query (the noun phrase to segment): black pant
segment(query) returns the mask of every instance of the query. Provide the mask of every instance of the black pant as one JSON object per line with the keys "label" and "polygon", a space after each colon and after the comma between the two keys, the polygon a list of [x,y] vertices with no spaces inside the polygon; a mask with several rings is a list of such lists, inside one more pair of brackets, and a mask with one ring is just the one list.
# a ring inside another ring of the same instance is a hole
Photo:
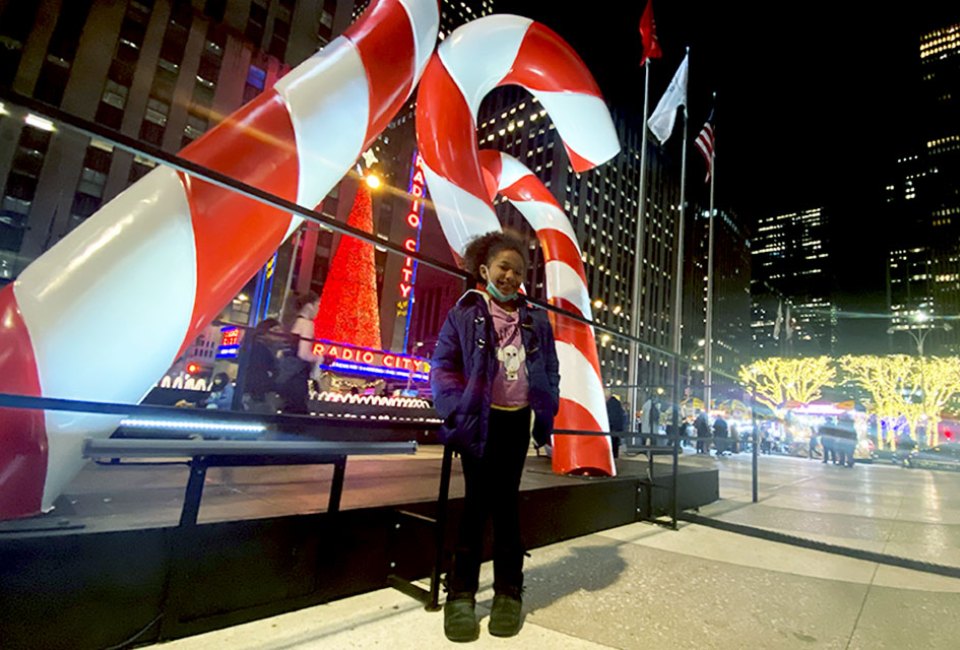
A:
{"label": "black pant", "polygon": [[483,548],[483,535],[488,515],[493,517],[494,590],[498,593],[508,593],[518,597],[523,581],[522,569],[524,553],[520,532],[519,509],[519,487],[530,439],[530,410],[526,408],[518,411],[502,411],[491,408],[488,437],[483,457],[477,458],[465,455],[461,456],[465,485],[465,499],[454,563],[449,582],[449,589],[452,596],[475,594],[478,588],[480,566]]}
{"label": "black pant", "polygon": [[309,383],[311,367],[307,362],[303,362],[303,367],[295,374],[284,382],[278,389],[278,391],[284,401],[283,412],[291,414],[309,414],[308,400],[309,396]]}

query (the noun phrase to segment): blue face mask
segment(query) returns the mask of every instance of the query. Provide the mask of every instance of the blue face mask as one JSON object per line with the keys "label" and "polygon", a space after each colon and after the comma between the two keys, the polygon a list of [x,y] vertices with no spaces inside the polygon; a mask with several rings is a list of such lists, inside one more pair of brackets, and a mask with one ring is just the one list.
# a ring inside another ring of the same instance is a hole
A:
{"label": "blue face mask", "polygon": [[519,295],[517,291],[510,294],[503,294],[492,282],[488,280],[486,287],[486,291],[496,300],[499,302],[509,302],[517,299]]}

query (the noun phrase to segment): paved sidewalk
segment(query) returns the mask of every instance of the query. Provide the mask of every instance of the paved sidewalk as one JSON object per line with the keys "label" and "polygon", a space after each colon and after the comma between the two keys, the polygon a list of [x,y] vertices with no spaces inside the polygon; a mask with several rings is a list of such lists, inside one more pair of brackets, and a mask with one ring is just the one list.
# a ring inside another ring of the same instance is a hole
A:
{"label": "paved sidewalk", "polygon": [[[476,648],[863,648],[956,648],[960,633],[960,580],[775,543],[686,523],[676,532],[645,524],[633,524],[534,550],[526,568],[525,624],[514,639],[496,639],[485,631],[491,598],[491,565],[484,565],[478,609],[484,617]],[[953,499],[960,493],[960,476],[877,466],[846,470],[788,458],[764,459],[761,474],[761,504],[749,504],[749,459],[686,459],[685,462],[721,462],[721,495],[726,498],[701,513],[795,534],[808,533],[836,544],[857,544],[872,550],[904,552],[917,559],[952,564],[959,511]],[[450,648],[442,632],[442,613],[429,613],[399,592],[384,590],[160,646],[172,650],[217,648],[283,650],[323,648]]]}

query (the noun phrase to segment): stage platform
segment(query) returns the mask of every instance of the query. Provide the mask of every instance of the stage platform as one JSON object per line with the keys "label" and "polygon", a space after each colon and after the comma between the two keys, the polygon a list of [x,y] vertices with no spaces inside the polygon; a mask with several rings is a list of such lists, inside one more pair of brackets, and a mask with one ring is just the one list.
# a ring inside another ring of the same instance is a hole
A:
{"label": "stage platform", "polygon": [[[325,513],[333,471],[330,466],[210,468],[197,526],[178,526],[189,469],[184,465],[87,465],[58,501],[55,512],[33,519],[0,523],[0,648],[104,648],[122,644],[136,636],[135,645],[181,637],[381,588],[391,572],[410,579],[428,576],[434,554],[433,529],[425,520],[396,514],[398,510],[434,516],[441,471],[442,448],[423,445],[414,456],[349,459],[347,465],[340,513]],[[666,458],[655,463],[652,487],[644,456],[617,460],[617,478],[560,477],[551,472],[549,459],[530,454],[520,488],[524,541],[529,549],[667,513],[671,466]],[[718,471],[681,465],[678,477],[679,509],[700,507],[718,499]],[[462,502],[462,479],[455,459],[450,490],[447,548],[451,545]]]}

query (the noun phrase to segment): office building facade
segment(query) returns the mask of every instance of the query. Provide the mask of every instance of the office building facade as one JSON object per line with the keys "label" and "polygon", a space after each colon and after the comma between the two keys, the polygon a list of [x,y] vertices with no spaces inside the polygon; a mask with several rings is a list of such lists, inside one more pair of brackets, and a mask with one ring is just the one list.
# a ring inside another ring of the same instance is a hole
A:
{"label": "office building facade", "polygon": [[[927,29],[921,34],[919,47],[921,82],[920,96],[922,120],[918,120],[914,137],[919,142],[918,149],[899,159],[895,178],[885,187],[885,206],[890,220],[902,234],[889,252],[887,262],[887,296],[890,315],[889,347],[892,352],[911,352],[915,350],[913,339],[901,331],[933,326],[925,344],[927,354],[960,354],[960,329],[945,330],[940,319],[960,315],[960,22]],[[918,324],[917,319],[920,314],[930,318],[929,325]]]}
{"label": "office building facade", "polygon": [[[753,238],[751,292],[755,326],[762,320],[764,327],[752,326],[755,338],[766,340],[772,338],[778,343],[768,348],[772,355],[808,356],[834,353],[836,345],[836,311],[832,295],[833,271],[829,253],[828,214],[822,207],[760,218]],[[783,297],[777,300],[777,313],[782,313],[781,324],[778,328],[776,312],[770,319],[772,306],[771,295]],[[770,337],[766,336],[765,328],[770,328]],[[778,336],[772,336],[776,328]]]}

